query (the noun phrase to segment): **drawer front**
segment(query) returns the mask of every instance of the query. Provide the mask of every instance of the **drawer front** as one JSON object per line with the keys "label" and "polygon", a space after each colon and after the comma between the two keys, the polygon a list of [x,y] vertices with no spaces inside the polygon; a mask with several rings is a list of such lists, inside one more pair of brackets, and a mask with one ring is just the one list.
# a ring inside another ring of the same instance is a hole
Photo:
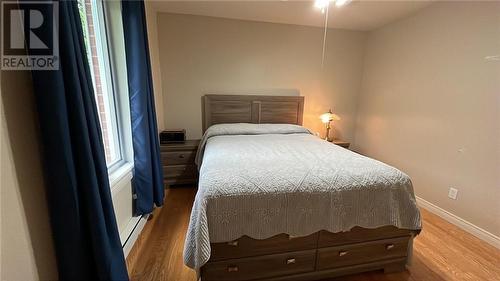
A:
{"label": "drawer front", "polygon": [[388,239],[363,243],[340,246],[318,249],[318,260],[317,269],[326,269],[360,264],[370,262],[407,256],[409,237],[399,237],[401,238]]}
{"label": "drawer front", "polygon": [[187,151],[192,150],[196,151],[198,148],[200,140],[187,140],[183,142],[177,142],[160,144],[160,150],[163,154],[163,152],[180,151]]}
{"label": "drawer front", "polygon": [[172,166],[165,166],[163,167],[164,177],[165,180],[176,179],[189,179],[196,178],[197,176],[197,170],[195,165],[174,165]]}
{"label": "drawer front", "polygon": [[277,235],[270,238],[261,240],[255,239],[245,236],[242,237],[237,240],[225,243],[211,243],[211,261],[256,256],[273,254],[285,252],[307,250],[316,248],[318,233],[316,233],[308,236],[292,238],[286,234]]}
{"label": "drawer front", "polygon": [[196,151],[192,150],[191,151],[185,150],[187,151],[180,151],[162,152],[161,155],[163,165],[167,166],[168,165],[190,164],[194,164],[195,159]]}
{"label": "drawer front", "polygon": [[400,229],[393,226],[385,226],[379,228],[373,229],[369,229],[358,227],[354,227],[351,231],[345,232],[333,233],[326,231],[321,231],[319,235],[318,246],[319,248],[341,245],[357,243],[391,238],[411,235],[411,230]]}
{"label": "drawer front", "polygon": [[207,281],[222,281],[229,280],[234,281],[247,280],[251,280],[298,273],[313,271],[315,266],[316,250],[309,250],[307,251],[293,252],[282,254],[270,255],[248,258],[228,260],[224,261],[207,263],[202,269],[202,280]]}

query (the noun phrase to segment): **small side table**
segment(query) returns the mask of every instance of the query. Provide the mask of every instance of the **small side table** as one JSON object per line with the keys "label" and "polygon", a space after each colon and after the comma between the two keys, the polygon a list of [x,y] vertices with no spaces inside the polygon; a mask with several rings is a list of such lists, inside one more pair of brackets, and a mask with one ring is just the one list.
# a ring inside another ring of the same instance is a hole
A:
{"label": "small side table", "polygon": [[199,144],[199,140],[187,140],[183,142],[164,144],[160,144],[162,166],[163,164],[164,184],[168,186],[179,184],[193,184],[197,182],[198,176],[197,168],[195,164],[195,157]]}
{"label": "small side table", "polygon": [[349,148],[350,144],[350,143],[345,141],[337,139],[330,142],[336,145],[338,145],[347,149]]}

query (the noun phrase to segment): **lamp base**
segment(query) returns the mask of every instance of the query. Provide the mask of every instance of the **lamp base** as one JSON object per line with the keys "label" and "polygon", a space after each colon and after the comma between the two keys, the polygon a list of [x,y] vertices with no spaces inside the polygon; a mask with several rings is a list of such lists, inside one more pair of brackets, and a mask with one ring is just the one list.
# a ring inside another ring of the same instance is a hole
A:
{"label": "lamp base", "polygon": [[328,122],[326,126],[326,131],[324,140],[329,141],[330,141],[329,134],[330,136],[330,125]]}

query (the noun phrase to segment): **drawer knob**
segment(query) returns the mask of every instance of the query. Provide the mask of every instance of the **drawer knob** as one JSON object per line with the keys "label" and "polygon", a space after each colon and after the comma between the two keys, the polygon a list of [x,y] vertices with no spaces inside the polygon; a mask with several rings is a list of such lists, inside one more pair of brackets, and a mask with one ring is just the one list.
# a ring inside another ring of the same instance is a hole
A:
{"label": "drawer knob", "polygon": [[179,157],[180,158],[182,159],[185,158],[184,154],[180,154]]}
{"label": "drawer knob", "polygon": [[296,259],[294,258],[289,258],[288,260],[287,258],[286,264],[295,264],[296,263]]}
{"label": "drawer knob", "polygon": [[339,256],[344,256],[348,254],[348,251],[339,251]]}
{"label": "drawer knob", "polygon": [[394,248],[396,246],[393,244],[387,244],[385,248],[387,249],[385,250],[390,250]]}
{"label": "drawer knob", "polygon": [[238,271],[238,267],[236,266],[228,266],[227,271],[230,272],[236,272]]}
{"label": "drawer knob", "polygon": [[238,241],[236,240],[234,241],[233,241],[226,243],[230,246],[234,246],[234,247],[238,246]]}

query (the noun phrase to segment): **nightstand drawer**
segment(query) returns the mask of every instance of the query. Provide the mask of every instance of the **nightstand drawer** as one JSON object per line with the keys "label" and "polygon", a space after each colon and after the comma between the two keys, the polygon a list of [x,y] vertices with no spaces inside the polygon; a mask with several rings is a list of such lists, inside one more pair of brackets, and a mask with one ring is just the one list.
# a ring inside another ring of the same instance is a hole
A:
{"label": "nightstand drawer", "polygon": [[196,153],[196,151],[192,150],[190,151],[182,151],[162,152],[161,154],[162,164],[166,166],[184,164],[193,164],[195,159]]}
{"label": "nightstand drawer", "polygon": [[197,176],[197,170],[195,165],[173,165],[171,166],[165,166],[163,167],[164,177],[166,180],[171,179],[187,179],[196,178]]}
{"label": "nightstand drawer", "polygon": [[187,140],[183,142],[173,143],[168,143],[160,145],[161,151],[161,160],[163,167],[164,178],[163,179],[164,183],[167,187],[170,186],[180,184],[193,184],[197,182],[198,176],[198,172],[195,163],[195,158],[199,143],[199,140]]}

